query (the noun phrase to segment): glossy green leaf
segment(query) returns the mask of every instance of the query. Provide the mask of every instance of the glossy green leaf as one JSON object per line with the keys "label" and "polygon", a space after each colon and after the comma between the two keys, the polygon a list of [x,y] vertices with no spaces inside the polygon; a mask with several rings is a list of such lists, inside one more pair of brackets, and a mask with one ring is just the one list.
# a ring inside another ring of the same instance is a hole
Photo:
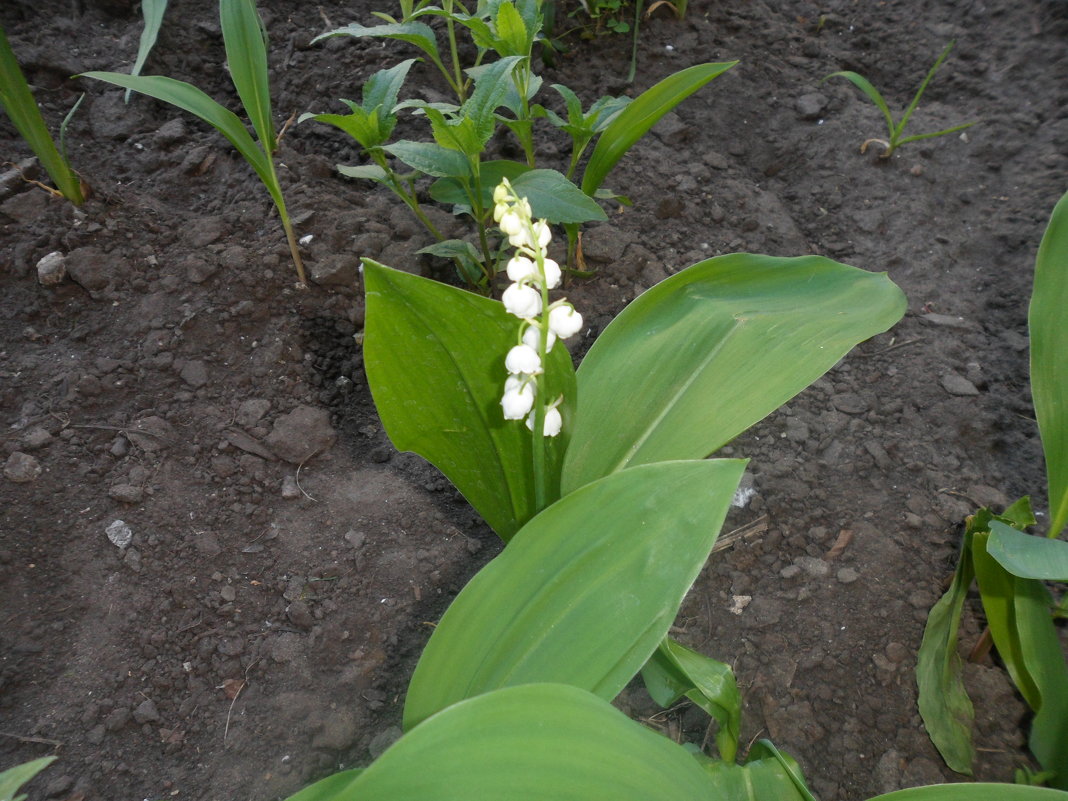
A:
{"label": "glossy green leaf", "polygon": [[20,801],[26,798],[26,795],[14,796],[20,787],[28,782],[58,758],[54,756],[41,758],[17,765],[0,772],[0,801]]}
{"label": "glossy green leaf", "polygon": [[323,33],[313,39],[312,44],[327,38],[344,35],[356,37],[384,38],[406,42],[415,46],[428,55],[437,63],[439,56],[436,38],[433,31],[428,25],[418,22],[408,22],[381,25],[370,27],[357,24],[353,24]]}
{"label": "glossy green leaf", "polygon": [[625,153],[669,111],[713,79],[739,62],[727,62],[696,65],[671,75],[644,92],[630,103],[623,110],[604,131],[597,143],[584,171],[581,187],[583,192],[592,196]]}
{"label": "glossy green leaf", "polygon": [[4,32],[0,26],[0,109],[8,115],[19,134],[30,147],[62,195],[76,205],[81,205],[84,201],[79,180],[57,147],[48,129],[28,84],[20,68]]}
{"label": "glossy green leaf", "polygon": [[1018,577],[1048,581],[1068,581],[1068,542],[1029,535],[995,520],[990,527],[991,533],[987,543],[987,552],[1008,572]]}
{"label": "glossy green leaf", "polygon": [[[367,300],[364,357],[369,384],[386,431],[397,448],[417,452],[440,469],[500,536],[507,540],[535,513],[531,434],[521,421],[504,421],[499,403],[505,381],[504,356],[517,341],[519,321],[505,311],[500,302],[363,260]],[[555,347],[549,355],[550,397],[575,398],[574,374],[567,348]],[[571,411],[564,403],[564,431],[549,442],[551,498],[558,496],[559,463],[571,426]]]}
{"label": "glossy green leaf", "polygon": [[1033,292],[1028,316],[1030,336],[1030,371],[1034,406],[1045,455],[1050,505],[1050,536],[1057,536],[1068,523],[1068,368],[1068,325],[1064,323],[1065,311],[1068,307],[1068,193],[1057,203],[1040,246],[1036,262]]}
{"label": "glossy green leaf", "polygon": [[833,366],[852,346],[892,326],[903,314],[907,303],[901,291],[883,274],[872,274],[816,256],[786,258],[734,253],[701,262],[660,283],[634,301],[606,328],[587,354],[579,370],[579,404],[572,444],[566,455],[562,487],[565,493],[604,475],[634,465],[670,459],[703,458],[784,403]]}
{"label": "glossy green leaf", "polygon": [[441,147],[437,144],[402,140],[382,148],[409,166],[425,174],[436,177],[470,176],[470,169],[467,159],[459,152]]}
{"label": "glossy green leaf", "polygon": [[693,758],[682,747],[636,723],[604,701],[578,688],[551,684],[534,684],[503,689],[459,703],[446,709],[400,739],[358,777],[334,795],[313,796],[314,801],[486,801],[513,799],[568,801],[701,801],[710,799],[708,779]]}
{"label": "glossy green leaf", "polygon": [[353,166],[341,165],[335,165],[340,175],[356,179],[370,180],[375,182],[388,184],[386,171],[376,164],[366,164]]}
{"label": "glossy green leaf", "polygon": [[963,683],[961,659],[957,652],[959,624],[964,602],[974,580],[974,570],[971,554],[971,532],[966,535],[953,580],[948,590],[930,611],[917,657],[916,677],[918,688],[918,707],[929,736],[949,767],[959,773],[970,775],[976,754],[971,738],[974,710]]}
{"label": "glossy green leaf", "polygon": [[[704,769],[710,779],[711,789],[705,797],[709,801],[782,801],[809,801],[796,786],[789,770],[773,757],[751,760],[743,765],[720,761],[703,762]],[[796,761],[791,764],[796,769]]]}
{"label": "glossy green leaf", "polygon": [[877,796],[868,801],[1068,801],[1068,793],[1055,789],[996,783],[960,783],[917,787],[901,790]]}
{"label": "glossy green leaf", "polygon": [[[138,50],[131,73],[133,75],[139,75],[146,60],[157,40],[167,5],[167,0],[142,0],[141,9],[144,20],[144,27],[140,37]],[[127,89],[124,101],[129,102],[131,90]]]}
{"label": "glossy green leaf", "polygon": [[336,773],[310,785],[297,793],[287,798],[286,801],[333,801],[347,797],[343,794],[356,778],[363,773],[365,769],[351,769]]}
{"label": "glossy green leaf", "polygon": [[452,703],[502,687],[534,682],[560,682],[580,687],[610,701],[651,656],[675,619],[677,610],[712,548],[745,465],[742,459],[661,463],[627,470],[586,486],[545,509],[518,532],[503,553],[480,571],[458,595],[435,629],[413,675],[405,705],[404,724],[407,730]]}
{"label": "glossy green leaf", "polygon": [[513,188],[520,197],[526,197],[530,203],[535,217],[547,219],[551,223],[580,223],[590,221],[607,219],[606,214],[600,206],[560,172],[548,169],[536,169],[525,172],[513,181]]}
{"label": "glossy green leaf", "polygon": [[254,0],[220,0],[220,18],[229,72],[234,85],[260,142],[269,157],[276,149],[274,124],[272,119],[265,30],[256,9]]}

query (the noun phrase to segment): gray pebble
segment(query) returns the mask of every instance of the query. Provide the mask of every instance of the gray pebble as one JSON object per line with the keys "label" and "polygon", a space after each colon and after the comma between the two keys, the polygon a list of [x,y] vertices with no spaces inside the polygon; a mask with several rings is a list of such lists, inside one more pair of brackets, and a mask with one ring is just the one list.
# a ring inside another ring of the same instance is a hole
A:
{"label": "gray pebble", "polygon": [[209,378],[207,366],[202,360],[192,360],[185,363],[180,372],[180,376],[186,383],[195,388],[199,388],[208,383]]}
{"label": "gray pebble", "polygon": [[4,467],[4,477],[15,483],[30,483],[40,476],[42,468],[37,459],[30,455],[16,450],[8,458]]}
{"label": "gray pebble", "polygon": [[46,429],[36,426],[29,429],[22,435],[21,440],[22,447],[27,451],[33,451],[47,446],[54,438]]}
{"label": "gray pebble", "polygon": [[151,699],[147,699],[137,706],[133,712],[133,717],[136,723],[141,724],[160,721],[160,716],[154,703]]}
{"label": "gray pebble", "polygon": [[330,423],[328,411],[323,409],[302,405],[275,421],[273,429],[265,440],[265,444],[280,458],[291,463],[300,464],[311,457],[329,449],[336,442],[337,435]]}
{"label": "gray pebble", "polygon": [[291,475],[285,475],[282,482],[281,494],[284,499],[295,499],[300,497],[301,493],[298,485],[295,476]]}
{"label": "gray pebble", "polygon": [[835,409],[842,412],[850,414],[861,414],[867,411],[869,407],[867,402],[861,395],[854,393],[847,392],[835,395],[831,398],[831,402]]}
{"label": "gray pebble", "polygon": [[66,276],[66,258],[60,251],[55,251],[48,254],[38,261],[36,266],[39,283],[44,286],[53,286],[61,283]]}
{"label": "gray pebble", "polygon": [[841,568],[837,573],[837,578],[840,583],[847,584],[853,583],[859,579],[860,575],[857,570],[851,567]]}
{"label": "gray pebble", "polygon": [[973,383],[966,378],[954,372],[948,372],[942,376],[940,382],[942,386],[949,394],[957,396],[974,396],[979,394],[979,391]]}
{"label": "gray pebble", "polygon": [[224,602],[233,602],[236,598],[236,589],[230,585],[223,586],[220,591],[220,596]]}
{"label": "gray pebble", "polygon": [[140,503],[143,498],[144,493],[141,487],[128,484],[123,483],[114,485],[110,488],[108,493],[111,498],[120,502],[130,504],[135,504]]}
{"label": "gray pebble", "polygon": [[314,620],[308,605],[302,601],[293,601],[286,610],[287,616],[292,623],[299,628],[304,629],[309,629],[313,625]]}
{"label": "gray pebble", "polygon": [[807,120],[817,119],[827,106],[827,98],[821,94],[817,93],[807,93],[797,98],[795,102],[795,109],[800,117]]}
{"label": "gray pebble", "polygon": [[825,577],[829,572],[829,564],[822,559],[809,556],[804,556],[796,559],[795,562],[799,567],[813,577]]}
{"label": "gray pebble", "polygon": [[117,547],[121,549],[125,549],[130,545],[133,535],[132,529],[121,520],[116,520],[107,526],[105,532],[109,540]]}

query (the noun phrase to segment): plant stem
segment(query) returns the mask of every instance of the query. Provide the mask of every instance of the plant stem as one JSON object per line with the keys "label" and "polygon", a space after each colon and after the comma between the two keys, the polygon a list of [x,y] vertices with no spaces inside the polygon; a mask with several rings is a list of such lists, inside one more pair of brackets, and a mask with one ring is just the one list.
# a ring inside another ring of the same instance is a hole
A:
{"label": "plant stem", "polygon": [[448,38],[455,83],[454,87],[461,105],[466,101],[465,82],[459,60],[457,42],[455,34],[455,24],[452,18],[453,8],[453,0],[445,0],[443,6],[446,16],[447,38]]}
{"label": "plant stem", "polygon": [[[538,271],[541,277],[540,286],[542,305],[541,324],[539,328],[538,349],[543,371],[536,379],[533,436],[533,464],[535,483],[535,503],[536,513],[547,507],[549,494],[547,470],[546,438],[544,434],[544,424],[546,412],[545,398],[548,388],[547,367],[549,321],[549,297],[545,277],[544,250],[538,245],[535,250]],[[537,238],[531,225],[531,241],[537,244]]]}
{"label": "plant stem", "polygon": [[303,286],[308,285],[298,244],[286,206],[277,175],[272,155],[264,146],[270,177],[270,182],[267,187],[279,213],[280,219],[285,231],[292,259],[296,268],[299,282]]}

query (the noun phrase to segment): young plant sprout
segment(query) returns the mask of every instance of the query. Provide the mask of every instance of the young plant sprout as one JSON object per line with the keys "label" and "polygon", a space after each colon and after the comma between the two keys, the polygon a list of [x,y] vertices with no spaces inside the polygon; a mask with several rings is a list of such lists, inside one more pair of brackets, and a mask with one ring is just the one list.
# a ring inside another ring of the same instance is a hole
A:
{"label": "young plant sprout", "polygon": [[884,115],[888,130],[888,139],[874,137],[867,139],[861,144],[860,150],[863,154],[871,144],[878,144],[884,148],[879,157],[887,160],[900,145],[910,142],[938,137],[960,131],[974,125],[976,121],[970,122],[934,132],[903,137],[904,130],[911,116],[916,109],[923,94],[938,69],[947,57],[956,41],[950,41],[927,74],[900,120],[896,124],[883,96],[867,79],[855,72],[849,71],[839,71],[826,76],[823,81],[836,77],[842,77],[848,80],[864,93],[880,110]]}

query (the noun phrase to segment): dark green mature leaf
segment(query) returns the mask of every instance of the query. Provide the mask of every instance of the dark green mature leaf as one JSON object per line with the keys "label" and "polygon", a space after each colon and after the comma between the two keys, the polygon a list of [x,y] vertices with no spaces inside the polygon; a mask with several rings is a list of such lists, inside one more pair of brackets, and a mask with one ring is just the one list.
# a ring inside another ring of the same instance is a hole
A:
{"label": "dark green mature leaf", "polygon": [[731,62],[696,65],[671,75],[644,92],[630,103],[612,122],[605,130],[598,141],[584,171],[581,187],[583,192],[592,196],[625,153],[665,114],[710,81],[739,62]]}
{"label": "dark green mature leaf", "polygon": [[1068,193],[1056,205],[1039,249],[1035,270],[1034,287],[1029,310],[1030,352],[1030,370],[1033,400],[1045,456],[1050,504],[1050,523],[1049,536],[1056,537],[1068,523],[1068,371],[1064,368],[1068,360],[1068,326],[1064,322],[1065,311],[1068,307]]}
{"label": "dark green mature leaf", "polygon": [[365,769],[352,769],[336,773],[310,785],[297,793],[287,798],[286,801],[338,801],[349,796],[342,794]]}
{"label": "dark green mature leaf", "polygon": [[17,765],[0,772],[0,801],[20,801],[27,797],[23,795],[15,798],[15,794],[22,785],[28,782],[58,758],[54,756],[48,756]]}
{"label": "dark green mature leaf", "polygon": [[742,459],[662,463],[633,468],[590,484],[549,506],[521,529],[501,555],[480,571],[459,594],[438,624],[414,672],[405,705],[404,726],[409,729],[452,703],[502,687],[534,682],[562,682],[586,689],[610,701],[651,656],[674,620],[680,603],[707,559],[746,463]]}
{"label": "dark green mature leaf", "polygon": [[998,521],[993,521],[990,526],[991,533],[987,543],[987,552],[1006,570],[1017,577],[1049,581],[1068,581],[1068,542],[1029,535]]}
{"label": "dark green mature leaf", "polygon": [[729,665],[717,661],[690,649],[667,636],[642,669],[643,679],[652,699],[662,707],[669,707],[685,696],[718,722],[716,741],[721,760],[733,764],[737,753],[741,718],[741,698],[734,675]]}
{"label": "dark green mature leaf", "polygon": [[699,801],[710,798],[708,780],[694,759],[681,747],[631,720],[604,701],[578,688],[551,684],[535,684],[498,690],[449,707],[400,739],[357,778],[333,795],[317,795],[299,801],[494,801],[498,799],[547,799],[594,801]]}
{"label": "dark green mature leaf", "polygon": [[266,34],[256,9],[254,0],[220,0],[220,18],[229,71],[235,87],[260,142],[269,157],[276,150],[275,131],[272,117],[267,58]]}
{"label": "dark green mature leaf", "polygon": [[[504,357],[517,340],[520,323],[499,302],[420,277],[394,270],[364,259],[367,302],[364,355],[369,384],[386,431],[397,448],[417,452],[440,469],[505,541],[535,513],[531,434],[521,421],[504,421],[499,403],[505,382]],[[559,463],[571,429],[571,402],[576,393],[570,356],[564,347],[553,347],[547,367],[550,397],[564,396],[564,431],[549,443],[551,501],[558,496]]]}
{"label": "dark green mature leaf", "polygon": [[967,532],[951,586],[929,613],[922,641],[917,654],[916,676],[918,688],[918,706],[929,736],[948,766],[956,772],[971,775],[973,762],[976,755],[971,738],[974,710],[963,684],[961,659],[957,653],[959,623],[964,601],[974,580],[971,545],[972,534]]}
{"label": "dark green mature leaf", "polygon": [[[754,759],[742,765],[719,761],[704,761],[703,766],[713,785],[705,798],[709,801],[721,799],[725,801],[809,801],[797,787],[788,769],[776,758],[769,756],[764,758]],[[800,775],[796,762],[791,759],[787,764]]]}
{"label": "dark green mature leaf", "polygon": [[873,798],[868,801],[1068,801],[1068,793],[1055,789],[996,783],[962,783],[917,787],[896,791]]}
{"label": "dark green mature leaf", "polygon": [[536,169],[525,172],[516,178],[512,183],[517,195],[528,199],[535,217],[547,219],[551,223],[579,223],[596,220],[606,220],[607,216],[601,207],[561,173],[551,169]]}
{"label": "dark green mature leaf", "polygon": [[402,140],[382,148],[409,166],[425,174],[436,177],[470,177],[470,168],[467,159],[459,152],[444,148],[437,144]]}
{"label": "dark green mature leaf", "polygon": [[[483,161],[479,166],[483,209],[493,206],[492,192],[505,176],[512,182],[521,174],[530,170],[527,165],[509,160]],[[453,178],[441,178],[430,185],[429,193],[436,202],[469,207],[471,202],[463,182]]]}
{"label": "dark green mature leaf", "polygon": [[[140,37],[138,51],[131,71],[131,75],[139,75],[147,58],[156,42],[167,6],[167,0],[142,0],[141,9],[145,23]],[[128,104],[131,91],[129,88],[125,94],[125,100]]]}
{"label": "dark green mature leaf", "polygon": [[890,327],[902,316],[907,302],[900,290],[883,274],[872,274],[816,256],[786,258],[734,253],[701,262],[660,283],[634,301],[601,333],[577,372],[580,387],[576,429],[565,459],[562,488],[565,494],[590,481],[626,467],[669,459],[703,458],[773,411],[829,369],[854,345]]}

